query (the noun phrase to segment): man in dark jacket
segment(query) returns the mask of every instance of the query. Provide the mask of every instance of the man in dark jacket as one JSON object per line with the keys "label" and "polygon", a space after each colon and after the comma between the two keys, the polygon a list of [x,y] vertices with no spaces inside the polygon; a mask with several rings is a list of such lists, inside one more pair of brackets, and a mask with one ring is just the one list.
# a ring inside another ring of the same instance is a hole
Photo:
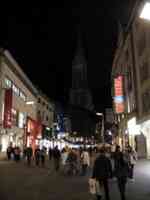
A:
{"label": "man in dark jacket", "polygon": [[31,161],[33,154],[32,146],[30,144],[30,146],[26,148],[26,151],[27,163],[29,167],[31,165]]}
{"label": "man in dark jacket", "polygon": [[114,158],[115,166],[115,173],[114,175],[116,176],[118,185],[118,188],[120,192],[121,200],[126,200],[126,194],[125,196],[126,190],[126,186],[129,169],[129,166],[125,155],[120,151],[120,147],[118,146],[116,150]]}
{"label": "man in dark jacket", "polygon": [[[110,159],[105,156],[105,151],[103,147],[101,150],[100,148],[100,154],[96,160],[94,164],[93,173],[93,178],[95,178],[99,181],[99,185],[101,185],[101,183],[104,187],[105,194],[105,198],[106,200],[110,200],[109,189],[108,183],[108,179],[112,177],[112,168]],[[97,200],[100,200],[101,198],[101,196],[97,196]]]}
{"label": "man in dark jacket", "polygon": [[58,171],[60,167],[60,160],[61,156],[60,152],[58,148],[58,146],[56,146],[53,151],[53,152],[54,166],[56,171]]}

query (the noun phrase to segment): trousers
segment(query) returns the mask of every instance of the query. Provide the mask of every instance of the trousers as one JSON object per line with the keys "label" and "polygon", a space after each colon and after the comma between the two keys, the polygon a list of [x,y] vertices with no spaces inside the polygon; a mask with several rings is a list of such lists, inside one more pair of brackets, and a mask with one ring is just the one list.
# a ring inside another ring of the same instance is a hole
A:
{"label": "trousers", "polygon": [[100,185],[103,185],[104,189],[105,196],[105,200],[110,200],[109,187],[108,183],[108,179],[106,178],[102,179],[100,179],[99,182]]}
{"label": "trousers", "polygon": [[126,200],[125,192],[126,188],[127,178],[125,177],[121,177],[117,178],[119,193],[120,191],[121,200]]}

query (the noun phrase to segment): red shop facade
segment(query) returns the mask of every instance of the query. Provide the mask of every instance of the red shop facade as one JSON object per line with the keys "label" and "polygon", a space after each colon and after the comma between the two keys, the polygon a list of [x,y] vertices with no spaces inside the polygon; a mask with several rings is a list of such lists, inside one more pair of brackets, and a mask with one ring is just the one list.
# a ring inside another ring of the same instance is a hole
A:
{"label": "red shop facade", "polygon": [[33,150],[35,150],[36,146],[40,145],[39,144],[39,142],[42,138],[42,125],[41,123],[37,121],[32,119],[33,118],[27,117],[25,132],[25,146],[29,147],[31,145]]}

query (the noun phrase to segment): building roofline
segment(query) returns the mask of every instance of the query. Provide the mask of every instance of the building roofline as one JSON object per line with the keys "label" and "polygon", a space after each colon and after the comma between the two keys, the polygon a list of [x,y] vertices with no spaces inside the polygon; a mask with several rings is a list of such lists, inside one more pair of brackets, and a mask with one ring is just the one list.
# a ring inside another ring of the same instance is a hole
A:
{"label": "building roofline", "polygon": [[[13,72],[17,75],[30,91],[31,92],[36,96],[37,96],[38,92],[36,88],[32,83],[25,73],[14,58],[13,57],[9,51],[7,50],[5,50],[1,49],[1,53],[4,57],[8,63],[9,64],[10,64],[12,68],[10,69],[14,71]],[[9,65],[8,66],[9,68]]]}
{"label": "building roofline", "polygon": [[[142,3],[141,0],[136,0],[135,5],[132,10],[132,12],[129,19],[128,23],[124,30],[124,36],[122,40],[120,42],[117,48],[116,47],[115,55],[113,60],[112,73],[111,73],[113,77],[116,71],[114,71],[114,65],[116,61],[117,60],[118,60],[120,56],[122,53],[123,52],[119,50],[122,49],[123,49],[126,41],[129,35],[130,31],[131,28],[134,22],[134,21],[139,13],[142,7],[143,7],[143,2],[144,4],[145,0],[142,0]],[[116,52],[120,51],[119,52],[119,53]]]}

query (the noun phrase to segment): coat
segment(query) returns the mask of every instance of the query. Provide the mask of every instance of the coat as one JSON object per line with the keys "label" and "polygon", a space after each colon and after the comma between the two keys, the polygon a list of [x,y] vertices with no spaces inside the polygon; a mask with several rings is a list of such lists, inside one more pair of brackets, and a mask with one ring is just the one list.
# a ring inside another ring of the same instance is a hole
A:
{"label": "coat", "polygon": [[[115,165],[114,172],[114,176],[118,178],[124,177],[128,177],[129,171],[129,164],[125,158],[125,155],[121,152],[117,152],[114,158]],[[122,157],[123,159],[120,158]]]}
{"label": "coat", "polygon": [[83,153],[81,155],[82,164],[85,165],[90,166],[90,160],[89,153],[85,151],[83,151]]}
{"label": "coat", "polygon": [[110,159],[108,158],[104,155],[100,155],[96,160],[94,164],[93,172],[93,176],[91,177],[98,179],[96,180],[107,179],[111,177],[112,177],[112,168]]}

